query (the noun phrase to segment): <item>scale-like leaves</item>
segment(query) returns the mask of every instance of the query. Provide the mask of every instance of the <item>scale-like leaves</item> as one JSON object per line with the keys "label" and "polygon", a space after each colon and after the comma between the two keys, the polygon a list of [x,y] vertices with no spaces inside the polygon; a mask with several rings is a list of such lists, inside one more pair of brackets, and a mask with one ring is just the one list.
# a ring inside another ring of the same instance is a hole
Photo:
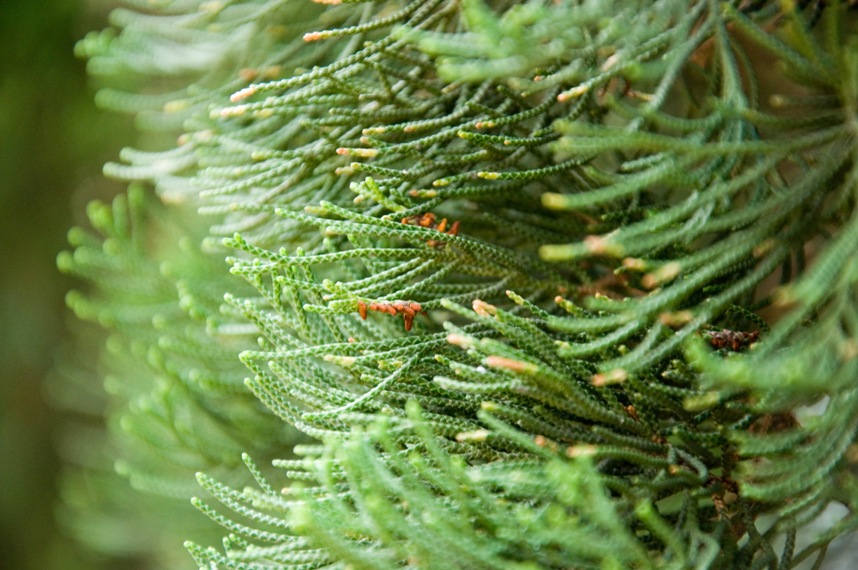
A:
{"label": "scale-like leaves", "polygon": [[[115,32],[92,36],[80,45],[94,73],[115,78],[102,103],[136,113],[145,129],[183,130],[176,149],[157,152],[127,151],[107,174],[149,185],[168,207],[180,252],[164,247],[165,231],[151,214],[127,229],[123,217],[95,208],[93,219],[109,239],[81,242],[61,263],[95,284],[94,294],[72,297],[72,308],[131,339],[126,361],[145,355],[152,369],[135,369],[135,379],[167,375],[166,389],[127,428],[169,468],[199,469],[198,482],[221,506],[196,498],[193,504],[229,532],[224,551],[188,543],[198,565],[237,568],[682,568],[793,567],[854,525],[855,391],[855,111],[858,78],[853,15],[846,3],[503,1],[306,2],[249,0],[241,2],[167,2],[149,12],[117,11]],[[795,554],[796,533],[833,501],[847,506],[851,515]],[[258,488],[236,489],[242,451],[282,469],[282,493],[244,456]],[[285,426],[295,426],[319,444],[292,448]],[[140,405],[138,392],[121,391],[133,411]],[[814,416],[802,410],[821,401],[828,405]],[[778,532],[786,538],[783,550],[773,549]]]}

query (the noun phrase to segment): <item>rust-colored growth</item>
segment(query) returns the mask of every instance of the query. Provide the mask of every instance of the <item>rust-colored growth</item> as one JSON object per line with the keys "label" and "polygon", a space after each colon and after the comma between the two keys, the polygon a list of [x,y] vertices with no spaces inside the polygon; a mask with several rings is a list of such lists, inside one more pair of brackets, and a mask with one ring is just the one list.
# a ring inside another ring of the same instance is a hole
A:
{"label": "rust-colored growth", "polygon": [[402,218],[401,222],[404,224],[415,225],[422,227],[435,227],[436,215],[428,211],[427,213],[415,215],[408,217]]}
{"label": "rust-colored growth", "polygon": [[403,314],[405,330],[409,332],[412,328],[414,319],[417,314],[426,314],[420,303],[412,301],[373,302],[368,304],[360,300],[357,305],[359,314],[364,321],[367,317],[368,311],[382,312],[394,316],[398,314]]}
{"label": "rust-colored growth", "polygon": [[798,420],[790,413],[778,413],[774,414],[766,414],[760,417],[751,424],[748,431],[755,434],[761,434],[774,433],[786,431],[800,426]]}
{"label": "rust-colored growth", "polygon": [[539,447],[548,449],[552,451],[557,451],[559,448],[558,444],[550,439],[542,435],[537,435],[534,439],[534,443]]}
{"label": "rust-colored growth", "polygon": [[706,487],[712,488],[713,492],[710,496],[718,517],[721,520],[729,522],[731,531],[734,537],[738,539],[744,535],[746,530],[745,523],[742,516],[737,516],[735,505],[739,499],[740,491],[737,482],[728,476],[710,476],[706,483]]}
{"label": "rust-colored growth", "polygon": [[625,409],[627,413],[632,419],[636,421],[640,421],[637,411],[634,405],[629,405],[625,407]]}
{"label": "rust-colored growth", "polygon": [[[459,221],[453,221],[448,228],[448,221],[445,217],[438,221],[436,215],[430,212],[425,213],[403,218],[401,221],[403,224],[414,225],[421,227],[434,229],[447,235],[454,236],[458,235],[459,227]],[[442,240],[429,240],[425,243],[431,247],[443,247],[446,243]]]}
{"label": "rust-colored growth", "polygon": [[[443,218],[437,229],[450,236],[454,236],[458,235],[459,223],[458,221],[454,221],[446,232],[442,229],[442,225],[445,229],[446,225],[446,218]],[[442,240],[428,240],[427,243],[430,247],[443,247],[446,243]]]}
{"label": "rust-colored growth", "polygon": [[746,332],[740,331],[732,331],[728,329],[723,329],[720,331],[712,331],[704,332],[703,335],[709,342],[711,346],[718,350],[726,348],[734,352],[738,352],[756,342],[759,336],[759,331]]}

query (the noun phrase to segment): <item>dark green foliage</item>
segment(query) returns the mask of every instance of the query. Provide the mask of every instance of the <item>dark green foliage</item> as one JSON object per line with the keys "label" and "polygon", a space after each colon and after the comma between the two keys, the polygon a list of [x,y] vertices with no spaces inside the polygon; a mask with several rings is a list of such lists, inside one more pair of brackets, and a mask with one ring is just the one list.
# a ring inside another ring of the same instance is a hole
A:
{"label": "dark green foliage", "polygon": [[[223,551],[187,544],[199,566],[231,568],[791,568],[852,527],[858,414],[856,322],[855,103],[858,98],[855,16],[844,3],[736,2],[446,2],[348,2],[323,8],[299,1],[162,2],[157,14],[117,12],[117,28],[80,43],[94,70],[132,92],[102,91],[102,103],[136,113],[145,130],[183,131],[174,151],[128,151],[107,173],[134,182],[128,200],[91,210],[102,241],[73,236],[76,252],[60,264],[95,283],[91,296],[70,298],[77,313],[116,331],[110,371],[128,440],[121,445],[131,482],[161,493],[188,497],[189,472],[225,509],[195,498],[193,504],[228,531]],[[796,553],[796,534],[834,501],[851,514]],[[272,459],[282,493],[253,463]],[[241,456],[257,484],[238,491]],[[319,441],[296,448],[290,425]],[[145,198],[139,183],[153,188],[160,200]],[[802,410],[821,401],[828,405],[816,415]]]}

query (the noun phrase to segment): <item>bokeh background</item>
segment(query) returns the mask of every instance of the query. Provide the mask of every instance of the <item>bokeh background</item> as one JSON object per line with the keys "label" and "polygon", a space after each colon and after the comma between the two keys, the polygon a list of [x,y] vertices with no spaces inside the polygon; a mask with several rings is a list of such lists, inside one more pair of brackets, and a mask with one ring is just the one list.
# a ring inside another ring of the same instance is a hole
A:
{"label": "bokeh background", "polygon": [[142,561],[98,556],[78,546],[55,520],[59,490],[58,475],[61,468],[56,442],[63,425],[62,413],[45,402],[44,379],[54,364],[55,348],[64,341],[65,321],[71,317],[62,300],[73,282],[56,270],[56,254],[66,248],[66,234],[70,226],[84,224],[84,206],[91,198],[108,198],[123,188],[102,178],[100,167],[136,138],[130,118],[98,111],[93,102],[94,87],[85,75],[85,63],[74,58],[74,44],[90,30],[105,28],[113,0],[1,0],[0,5],[0,238],[2,257],[0,268],[0,483],[0,568],[22,570],[141,568]]}

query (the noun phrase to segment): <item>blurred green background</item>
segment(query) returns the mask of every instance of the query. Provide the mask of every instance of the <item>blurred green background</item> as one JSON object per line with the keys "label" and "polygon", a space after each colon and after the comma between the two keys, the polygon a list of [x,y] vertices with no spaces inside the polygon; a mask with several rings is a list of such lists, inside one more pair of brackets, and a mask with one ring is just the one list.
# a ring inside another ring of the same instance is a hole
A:
{"label": "blurred green background", "polygon": [[22,570],[126,568],[140,567],[138,561],[108,559],[82,550],[55,522],[60,464],[55,443],[62,426],[62,413],[50,407],[43,398],[44,379],[52,367],[55,349],[63,340],[69,311],[64,308],[64,294],[74,284],[56,270],[56,253],[66,248],[66,232],[71,225],[82,224],[85,205],[91,198],[107,198],[123,188],[101,177],[102,163],[116,158],[119,149],[135,141],[131,119],[97,110],[93,102],[94,89],[85,74],[85,63],[74,58],[73,45],[89,31],[104,28],[115,0],[2,0],[0,7],[0,181],[0,234],[3,246],[3,268],[0,272],[0,360],[2,371],[0,386],[0,568]]}

